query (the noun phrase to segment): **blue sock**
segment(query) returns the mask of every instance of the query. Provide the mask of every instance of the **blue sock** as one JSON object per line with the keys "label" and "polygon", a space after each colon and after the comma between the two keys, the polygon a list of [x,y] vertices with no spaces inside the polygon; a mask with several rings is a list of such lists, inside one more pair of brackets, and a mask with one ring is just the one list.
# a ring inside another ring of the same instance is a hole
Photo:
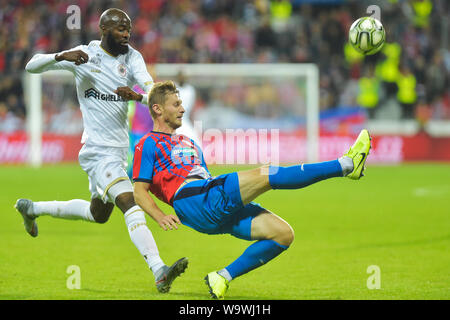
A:
{"label": "blue sock", "polygon": [[322,180],[334,177],[343,177],[343,171],[341,165],[337,159],[332,161],[329,161],[317,163],[297,165],[288,167],[269,166],[269,182],[273,190],[274,189],[299,189]]}
{"label": "blue sock", "polygon": [[244,251],[242,255],[229,265],[225,268],[233,279],[252,270],[266,263],[271,260],[277,256],[289,247],[283,246],[272,240],[259,240],[251,245]]}

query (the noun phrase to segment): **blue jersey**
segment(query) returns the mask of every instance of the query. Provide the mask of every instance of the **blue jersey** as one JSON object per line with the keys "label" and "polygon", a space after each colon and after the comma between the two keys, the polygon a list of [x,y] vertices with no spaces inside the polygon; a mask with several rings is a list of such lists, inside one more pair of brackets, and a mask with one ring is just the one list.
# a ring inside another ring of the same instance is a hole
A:
{"label": "blue jersey", "polygon": [[212,177],[204,160],[202,152],[199,146],[191,139],[183,135],[170,134],[152,131],[140,139],[135,148],[133,164],[133,181],[150,182],[150,191],[161,200],[170,205],[173,205],[173,197],[175,193],[191,172],[199,172],[203,173],[203,177]]}

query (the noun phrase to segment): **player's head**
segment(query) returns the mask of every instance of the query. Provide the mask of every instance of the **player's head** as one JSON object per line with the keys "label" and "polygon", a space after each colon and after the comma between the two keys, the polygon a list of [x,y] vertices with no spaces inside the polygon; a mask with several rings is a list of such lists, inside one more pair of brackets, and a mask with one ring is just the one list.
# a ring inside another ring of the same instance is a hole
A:
{"label": "player's head", "polygon": [[148,98],[149,106],[151,115],[154,121],[157,121],[163,123],[172,129],[176,129],[180,127],[182,123],[182,117],[185,111],[182,105],[182,102],[179,96],[179,92],[174,82],[169,80],[170,81],[159,82],[155,83],[150,92]]}
{"label": "player's head", "polygon": [[100,18],[99,26],[103,37],[105,37],[108,47],[115,53],[120,54],[124,54],[128,52],[128,42],[130,37],[131,25],[131,20],[127,14],[123,11],[119,9],[114,8],[110,8],[103,12]]}
{"label": "player's head", "polygon": [[181,70],[180,70],[177,75],[177,81],[180,86],[183,86],[186,80],[186,77],[183,71]]}

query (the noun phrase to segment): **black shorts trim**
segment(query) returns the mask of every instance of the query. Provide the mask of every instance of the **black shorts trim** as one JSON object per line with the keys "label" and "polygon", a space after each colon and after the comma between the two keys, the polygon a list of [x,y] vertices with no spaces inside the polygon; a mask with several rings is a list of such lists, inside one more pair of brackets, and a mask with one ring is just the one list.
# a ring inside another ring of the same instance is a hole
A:
{"label": "black shorts trim", "polygon": [[152,183],[152,180],[148,179],[140,178],[136,178],[138,179],[133,179],[133,182],[141,182]]}
{"label": "black shorts trim", "polygon": [[179,200],[182,199],[200,194],[208,192],[211,188],[221,185],[225,185],[224,184],[226,178],[221,178],[217,179],[212,180],[207,184],[203,186],[199,187],[192,187],[186,186],[181,189],[176,195],[173,201]]}

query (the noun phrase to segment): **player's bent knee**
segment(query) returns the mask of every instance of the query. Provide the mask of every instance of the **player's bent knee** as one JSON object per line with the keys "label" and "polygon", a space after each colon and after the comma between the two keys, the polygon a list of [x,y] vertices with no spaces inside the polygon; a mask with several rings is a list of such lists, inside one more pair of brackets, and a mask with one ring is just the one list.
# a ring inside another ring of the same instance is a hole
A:
{"label": "player's bent knee", "polygon": [[123,213],[124,213],[134,206],[136,205],[134,198],[134,196],[132,192],[127,192],[121,194],[116,197],[115,202],[116,204]]}
{"label": "player's bent knee", "polygon": [[291,226],[287,223],[283,221],[279,223],[276,227],[275,233],[273,239],[275,241],[284,246],[290,246],[294,240],[295,234],[294,236],[294,231]]}
{"label": "player's bent knee", "polygon": [[269,211],[265,211],[255,217],[252,221],[251,234],[253,240],[261,240],[263,239],[272,240],[284,246],[289,246],[293,242],[294,238],[294,232],[291,226],[284,220],[275,214]]}
{"label": "player's bent knee", "polygon": [[98,223],[102,224],[107,222],[113,210],[114,206],[112,203],[103,203],[103,201],[99,199],[92,199],[90,209],[92,216],[93,217],[95,222]]}
{"label": "player's bent knee", "polygon": [[286,224],[286,226],[282,229],[277,238],[278,238],[278,243],[284,246],[290,246],[294,240],[294,231],[291,227],[290,225]]}
{"label": "player's bent knee", "polygon": [[109,196],[119,208],[124,213],[129,209],[135,205],[135,202],[133,194],[133,188],[131,183],[128,178],[119,181],[110,187],[108,191]]}

